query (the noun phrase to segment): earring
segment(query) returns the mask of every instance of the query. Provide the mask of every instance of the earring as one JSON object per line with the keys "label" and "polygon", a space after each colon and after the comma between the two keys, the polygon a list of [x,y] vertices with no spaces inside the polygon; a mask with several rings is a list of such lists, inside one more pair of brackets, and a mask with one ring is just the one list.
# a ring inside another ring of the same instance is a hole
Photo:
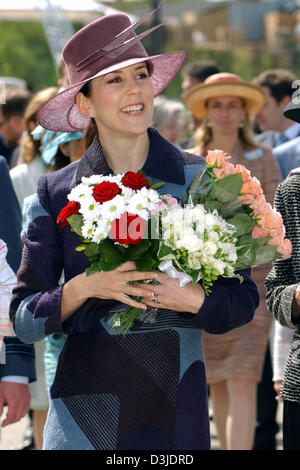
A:
{"label": "earring", "polygon": [[242,121],[241,123],[240,121],[239,128],[243,128],[244,126],[244,122]]}
{"label": "earring", "polygon": [[211,127],[211,123],[208,121],[207,120],[206,126],[210,128]]}

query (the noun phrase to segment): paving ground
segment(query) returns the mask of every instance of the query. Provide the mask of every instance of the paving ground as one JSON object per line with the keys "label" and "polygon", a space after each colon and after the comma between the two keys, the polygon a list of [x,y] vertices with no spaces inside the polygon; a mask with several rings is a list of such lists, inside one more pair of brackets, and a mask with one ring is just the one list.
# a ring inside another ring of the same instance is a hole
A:
{"label": "paving ground", "polygon": [[[24,417],[19,423],[13,424],[1,429],[0,442],[0,450],[10,450],[14,447],[18,446],[23,440],[23,436],[26,428],[28,424],[28,418]],[[282,427],[281,429],[282,421],[282,406],[281,402],[278,408],[277,421],[280,427],[279,432],[277,436],[277,450],[282,450]],[[211,420],[211,446],[213,450],[219,450],[219,443],[217,437],[213,420]]]}

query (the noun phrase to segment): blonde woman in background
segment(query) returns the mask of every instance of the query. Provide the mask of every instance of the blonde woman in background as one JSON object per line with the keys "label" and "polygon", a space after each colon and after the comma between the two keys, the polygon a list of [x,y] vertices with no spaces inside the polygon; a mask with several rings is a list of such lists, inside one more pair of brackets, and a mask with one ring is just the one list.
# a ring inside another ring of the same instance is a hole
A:
{"label": "blonde woman in background", "polygon": [[[222,449],[233,450],[252,450],[256,415],[256,389],[261,377],[267,341],[272,319],[266,307],[264,280],[270,269],[269,264],[252,269],[252,277],[260,291],[260,304],[255,313],[254,319],[248,324],[221,335],[214,335],[204,332],[203,337],[207,377],[212,399],[214,417]],[[231,163],[244,165],[259,179],[268,202],[272,203],[276,188],[281,179],[275,158],[270,149],[259,146],[254,139],[251,119],[264,104],[264,94],[259,88],[243,81],[239,76],[228,73],[218,73],[207,78],[205,82],[191,88],[185,95],[185,103],[190,112],[203,121],[196,133],[196,145],[192,152],[205,158],[208,150],[220,149],[231,156]]]}

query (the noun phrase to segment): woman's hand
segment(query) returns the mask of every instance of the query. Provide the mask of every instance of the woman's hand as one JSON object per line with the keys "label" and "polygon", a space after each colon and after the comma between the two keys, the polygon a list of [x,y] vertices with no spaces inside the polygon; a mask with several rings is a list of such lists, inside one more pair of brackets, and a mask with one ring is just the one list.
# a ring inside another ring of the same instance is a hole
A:
{"label": "woman's hand", "polygon": [[[157,272],[153,271],[147,272],[138,272],[134,262],[129,261],[112,271],[103,271],[86,276],[85,272],[73,278],[64,285],[62,293],[61,310],[61,317],[63,322],[89,298],[109,299],[113,299],[132,307],[141,308],[147,308],[147,304],[136,301],[129,296],[138,297],[143,297],[149,300],[151,299],[151,292],[145,291],[137,281],[148,280],[157,280]],[[128,284],[133,281],[134,285]]]}
{"label": "woman's hand", "polygon": [[[200,284],[194,284],[191,282],[184,287],[180,287],[178,279],[172,278],[167,274],[158,271],[156,280],[159,282],[159,285],[145,284],[141,285],[141,289],[144,291],[144,295],[141,301],[148,306],[156,308],[160,308],[172,310],[180,312],[187,312],[197,314],[203,304],[205,297],[205,293]],[[153,301],[156,297],[157,302]],[[149,298],[149,291],[151,295]]]}

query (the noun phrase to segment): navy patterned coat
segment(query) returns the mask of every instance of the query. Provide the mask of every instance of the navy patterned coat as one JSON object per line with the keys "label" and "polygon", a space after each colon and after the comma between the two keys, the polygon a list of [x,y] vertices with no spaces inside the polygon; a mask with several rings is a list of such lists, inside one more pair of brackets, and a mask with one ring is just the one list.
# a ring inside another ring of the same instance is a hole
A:
{"label": "navy patterned coat", "polygon": [[[137,323],[125,337],[112,332],[107,314],[120,303],[113,301],[90,298],[62,324],[60,320],[61,287],[59,281],[63,270],[65,281],[84,271],[88,264],[84,255],[74,251],[79,241],[69,227],[62,229],[56,224],[56,217],[67,202],[67,195],[73,187],[81,182],[82,176],[112,173],[104,157],[99,141],[96,138],[82,159],[57,172],[41,176],[23,236],[25,245],[10,313],[17,335],[25,342],[37,341],[49,334],[62,332],[68,335],[59,359],[55,380],[51,388],[51,403],[44,434],[44,449],[76,449],[119,450],[138,449],[189,450],[210,448],[207,390],[202,344],[201,329],[214,333],[222,333],[251,321],[259,301],[257,289],[248,272],[243,270],[244,282],[234,279],[219,279],[210,293],[197,315],[159,309],[155,323]],[[143,168],[145,175],[151,177],[153,183],[165,181],[160,193],[171,194],[180,200],[195,176],[204,166],[203,159],[180,151],[163,138],[155,129],[149,129],[150,143],[149,155]]]}

